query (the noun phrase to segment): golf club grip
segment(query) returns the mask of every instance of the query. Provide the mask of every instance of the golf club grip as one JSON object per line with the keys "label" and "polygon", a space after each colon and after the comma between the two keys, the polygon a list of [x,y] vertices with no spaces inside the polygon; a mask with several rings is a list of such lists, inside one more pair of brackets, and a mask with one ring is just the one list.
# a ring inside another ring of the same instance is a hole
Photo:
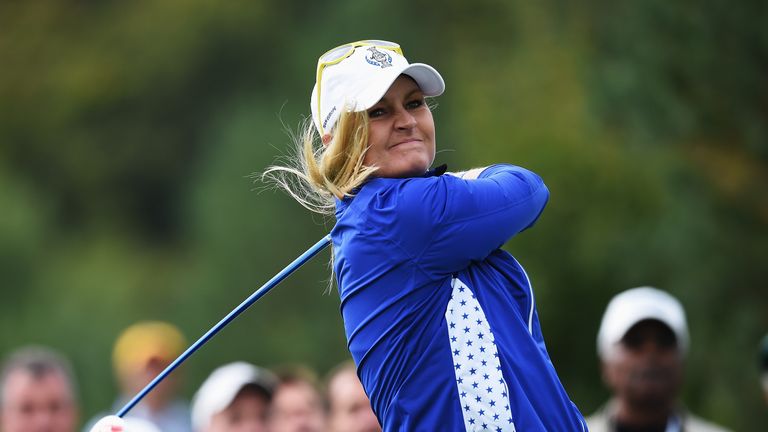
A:
{"label": "golf club grip", "polygon": [[168,366],[117,413],[116,415],[121,418],[126,414],[166,377],[197,350],[240,314],[302,265],[308,261],[330,244],[331,240],[330,234],[328,234],[311,247],[252,294],[209,330]]}

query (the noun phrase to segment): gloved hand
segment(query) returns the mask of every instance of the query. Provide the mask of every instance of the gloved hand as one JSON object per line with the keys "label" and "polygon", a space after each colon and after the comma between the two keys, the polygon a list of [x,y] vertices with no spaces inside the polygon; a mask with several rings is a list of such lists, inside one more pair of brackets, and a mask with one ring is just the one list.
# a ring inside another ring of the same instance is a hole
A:
{"label": "gloved hand", "polygon": [[129,432],[126,426],[125,420],[119,417],[114,415],[110,415],[102,418],[90,429],[90,432]]}

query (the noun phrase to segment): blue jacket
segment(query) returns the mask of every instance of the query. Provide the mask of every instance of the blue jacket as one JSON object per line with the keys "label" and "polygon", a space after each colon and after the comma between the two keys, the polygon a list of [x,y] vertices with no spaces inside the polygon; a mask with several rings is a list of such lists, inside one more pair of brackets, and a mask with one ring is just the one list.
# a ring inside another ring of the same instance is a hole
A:
{"label": "blue jacket", "polygon": [[583,417],[564,391],[546,350],[537,315],[531,283],[523,268],[510,254],[500,249],[509,238],[534,224],[548,200],[548,190],[538,175],[514,165],[495,165],[485,169],[477,179],[466,180],[450,175],[402,179],[372,178],[354,196],[337,202],[336,224],[331,233],[334,249],[334,261],[348,346],[374,410],[385,431],[586,431]]}

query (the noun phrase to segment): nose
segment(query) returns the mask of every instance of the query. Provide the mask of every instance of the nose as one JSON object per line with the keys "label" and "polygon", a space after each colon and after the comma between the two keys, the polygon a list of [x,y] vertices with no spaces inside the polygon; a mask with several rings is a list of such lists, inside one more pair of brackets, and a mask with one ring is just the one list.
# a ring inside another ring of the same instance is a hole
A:
{"label": "nose", "polygon": [[645,339],[641,344],[637,346],[636,351],[640,354],[647,356],[655,356],[662,351],[662,350],[658,343],[651,339]]}
{"label": "nose", "polygon": [[406,130],[411,129],[415,127],[417,123],[415,116],[409,111],[403,108],[401,108],[396,112],[395,127],[400,130]]}

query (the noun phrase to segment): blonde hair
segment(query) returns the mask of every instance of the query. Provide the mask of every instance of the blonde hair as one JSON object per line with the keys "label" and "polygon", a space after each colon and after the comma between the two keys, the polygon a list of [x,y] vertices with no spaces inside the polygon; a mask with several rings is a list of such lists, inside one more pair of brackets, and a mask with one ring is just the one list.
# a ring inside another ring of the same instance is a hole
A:
{"label": "blonde hair", "polygon": [[304,207],[314,212],[328,215],[333,214],[335,206],[334,200],[354,195],[354,190],[364,183],[378,168],[363,164],[368,145],[369,133],[369,123],[367,111],[354,112],[350,110],[343,110],[333,131],[331,139],[327,145],[323,144],[311,120],[306,120],[302,125],[303,132],[300,137],[293,136],[296,154],[289,156],[287,166],[275,165],[269,166],[262,175],[262,180],[268,180],[285,190]]}

